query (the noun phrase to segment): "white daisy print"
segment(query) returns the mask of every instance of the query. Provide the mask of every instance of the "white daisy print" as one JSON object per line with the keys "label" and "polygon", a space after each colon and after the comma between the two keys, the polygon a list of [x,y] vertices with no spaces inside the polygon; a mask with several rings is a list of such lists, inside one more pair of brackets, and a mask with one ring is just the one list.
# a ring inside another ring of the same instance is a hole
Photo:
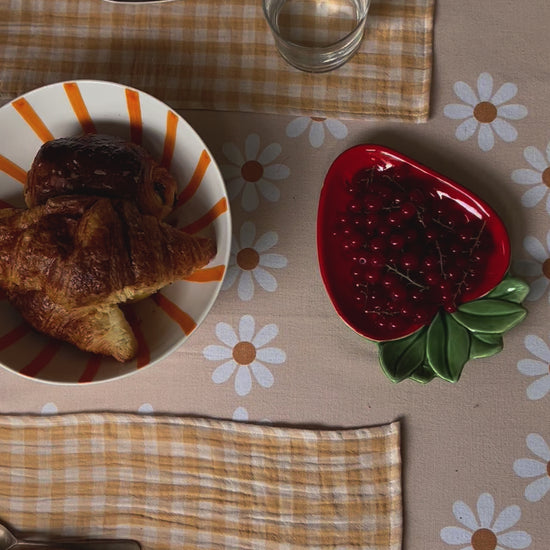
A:
{"label": "white daisy print", "polygon": [[520,360],[517,365],[519,372],[527,376],[536,378],[528,387],[526,391],[527,397],[531,400],[538,400],[546,396],[550,391],[550,349],[546,342],[536,335],[527,335],[525,338],[525,347],[536,357]]}
{"label": "white daisy print", "polygon": [[[233,421],[246,422],[250,421],[248,410],[242,406],[238,406],[233,413],[232,419]],[[256,421],[263,424],[268,424],[272,422],[266,418]]]}
{"label": "white daisy print", "polygon": [[461,501],[456,501],[453,506],[453,513],[457,521],[461,523],[463,527],[445,527],[440,532],[441,539],[448,545],[460,545],[461,550],[491,550],[524,549],[531,545],[531,536],[523,530],[509,530],[520,520],[521,510],[517,505],[507,506],[494,520],[495,506],[493,497],[488,492],[479,496],[477,503],[477,517],[468,505]]}
{"label": "white daisy print", "polygon": [[254,295],[254,280],[264,291],[274,292],[278,285],[275,276],[267,270],[287,267],[287,258],[280,254],[269,252],[278,242],[278,234],[272,231],[266,232],[256,240],[256,227],[254,223],[247,221],[241,225],[239,237],[233,236],[230,257],[227,272],[222,285],[222,290],[228,290],[238,279],[237,290],[239,298],[244,301],[250,301]]}
{"label": "white daisy print", "polygon": [[541,298],[547,290],[550,283],[550,232],[547,232],[546,241],[544,245],[538,238],[531,236],[527,236],[524,240],[523,244],[524,248],[531,258],[514,261],[514,268],[518,275],[533,278],[533,280],[530,284],[530,291],[526,298],[527,301],[535,301]]}
{"label": "white daisy print", "polygon": [[283,150],[278,143],[273,143],[260,150],[260,137],[256,134],[250,134],[245,140],[244,155],[234,143],[227,143],[223,145],[223,153],[231,164],[220,165],[220,169],[226,181],[229,199],[234,200],[242,190],[241,205],[248,212],[255,210],[259,205],[259,197],[260,193],[267,201],[276,202],[280,197],[280,189],[272,182],[288,178],[290,171],[286,165],[274,162]]}
{"label": "white daisy print", "polygon": [[478,144],[481,150],[488,151],[493,148],[495,141],[495,134],[505,142],[511,142],[517,139],[517,131],[508,120],[518,120],[524,118],[527,114],[527,109],[523,105],[507,103],[516,96],[518,90],[516,85],[512,83],[504,83],[494,92],[493,77],[488,73],[481,73],[477,81],[477,91],[474,91],[470,85],[461,81],[455,83],[454,91],[463,104],[447,104],[443,110],[446,117],[456,120],[463,120],[456,129],[455,137],[461,141],[469,140],[478,131]]}
{"label": "white daisy print", "polygon": [[232,416],[232,420],[236,421],[245,422],[249,420],[249,414],[246,408],[239,406],[234,411]]}
{"label": "white daisy print", "polygon": [[300,136],[309,128],[308,138],[311,146],[317,148],[321,147],[324,142],[326,134],[325,129],[336,139],[344,139],[348,134],[348,130],[344,123],[338,120],[317,116],[300,116],[291,121],[286,128],[286,133],[288,137],[294,138]]}
{"label": "white daisy print", "polygon": [[550,214],[550,195],[548,191],[550,187],[550,143],[548,143],[545,153],[533,146],[525,148],[524,153],[524,157],[527,162],[532,168],[523,168],[515,170],[512,174],[512,180],[516,183],[523,185],[529,186],[529,188],[524,194],[521,199],[522,205],[529,208],[538,205],[546,196],[546,209]]}
{"label": "white daisy print", "polygon": [[150,414],[154,413],[154,409],[152,405],[149,403],[144,403],[140,405],[138,409],[138,413],[143,414]]}
{"label": "white daisy print", "polygon": [[209,360],[216,361],[223,361],[223,363],[215,369],[212,375],[212,380],[217,384],[225,383],[235,374],[234,386],[236,393],[240,396],[248,395],[252,388],[253,378],[262,388],[270,388],[274,382],[274,376],[266,364],[277,365],[286,362],[286,353],[277,347],[266,347],[278,334],[278,327],[274,324],[269,324],[263,327],[256,333],[255,320],[251,315],[244,315],[240,320],[237,333],[228,323],[220,322],[216,325],[216,335],[223,345],[209,345],[203,351],[204,357]]}
{"label": "white daisy print", "polygon": [[57,405],[56,404],[52,402],[47,402],[49,403],[44,404],[41,409],[41,414],[46,415],[52,414],[56,414],[58,411]]}
{"label": "white daisy print", "polygon": [[524,458],[516,460],[513,467],[515,472],[519,477],[526,478],[537,478],[525,488],[525,498],[531,502],[536,502],[541,500],[550,490],[550,448],[541,435],[533,433],[528,435],[526,439],[527,446],[531,452],[537,456],[540,460],[529,458]]}

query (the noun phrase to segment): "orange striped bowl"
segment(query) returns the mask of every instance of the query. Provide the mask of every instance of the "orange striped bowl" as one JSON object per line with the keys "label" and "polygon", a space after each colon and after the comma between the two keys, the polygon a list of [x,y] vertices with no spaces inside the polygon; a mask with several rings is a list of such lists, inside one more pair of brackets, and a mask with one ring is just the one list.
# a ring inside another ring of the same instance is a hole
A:
{"label": "orange striped bowl", "polygon": [[190,232],[214,237],[217,243],[217,254],[210,264],[187,280],[176,282],[153,296],[131,306],[127,313],[139,343],[138,357],[132,362],[121,364],[112,359],[85,353],[71,346],[38,334],[27,325],[4,297],[0,295],[0,364],[20,375],[55,384],[77,384],[111,380],[132,374],[144,367],[157,363],[181,346],[206,317],[218,295],[229,257],[231,233],[231,219],[228,200],[222,176],[207,147],[186,121],[160,101],[141,91],[111,82],[82,80],[54,84],[31,91],[0,108],[0,208],[13,206],[24,207],[23,184],[34,157],[42,144],[51,139],[89,132],[105,133],[120,136],[141,144],[171,170],[179,185],[178,202],[172,220],[177,226]]}

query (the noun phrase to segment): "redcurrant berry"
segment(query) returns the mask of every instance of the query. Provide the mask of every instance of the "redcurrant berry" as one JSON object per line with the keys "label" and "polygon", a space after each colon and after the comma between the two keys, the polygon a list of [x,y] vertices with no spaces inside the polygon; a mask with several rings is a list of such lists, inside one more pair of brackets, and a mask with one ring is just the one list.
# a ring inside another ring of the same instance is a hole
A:
{"label": "redcurrant berry", "polygon": [[372,193],[368,193],[365,197],[363,202],[364,206],[367,211],[376,211],[380,210],[383,206],[383,199],[378,195]]}
{"label": "redcurrant berry", "polygon": [[422,204],[425,202],[426,198],[423,191],[419,188],[413,188],[409,193],[409,199],[414,203],[417,205]]}
{"label": "redcurrant berry", "polygon": [[440,236],[440,233],[438,229],[433,226],[429,227],[427,227],[424,233],[425,237],[428,242],[433,242],[438,240]]}
{"label": "redcurrant berry", "polygon": [[434,286],[438,284],[441,280],[441,274],[437,271],[427,271],[424,275],[424,279],[427,284],[431,286]]}
{"label": "redcurrant berry", "polygon": [[414,318],[417,323],[421,323],[426,324],[430,319],[431,313],[429,309],[429,308],[422,306],[424,307],[418,307],[415,312],[414,314]]}
{"label": "redcurrant berry", "polygon": [[387,219],[388,224],[395,227],[399,227],[404,223],[405,219],[405,218],[402,213],[401,210],[393,210],[388,214]]}
{"label": "redcurrant berry", "polygon": [[416,270],[419,265],[419,259],[417,255],[413,253],[409,252],[402,253],[401,262],[401,267],[407,270]]}
{"label": "redcurrant berry", "polygon": [[378,228],[377,231],[380,236],[389,236],[393,231],[393,230],[392,226],[387,223],[382,222]]}
{"label": "redcurrant berry", "polygon": [[446,267],[446,276],[447,280],[454,282],[458,281],[462,278],[464,274],[463,270],[455,265],[454,266],[450,266]]}
{"label": "redcurrant berry", "polygon": [[382,268],[386,263],[386,258],[383,253],[379,251],[375,251],[370,255],[369,259],[370,265],[376,268]]}
{"label": "redcurrant berry", "polygon": [[366,229],[371,232],[377,228],[380,224],[381,219],[379,215],[378,214],[373,212],[368,212],[370,213],[367,213],[364,219],[364,224]]}
{"label": "redcurrant berry", "polygon": [[409,227],[404,229],[402,234],[406,242],[410,243],[416,241],[418,237],[418,231],[413,227]]}
{"label": "redcurrant berry", "polygon": [[392,330],[396,330],[402,327],[403,325],[403,320],[401,317],[397,316],[392,316],[388,321],[388,329]]}
{"label": "redcurrant berry", "polygon": [[388,240],[388,244],[393,248],[401,249],[405,245],[406,239],[406,238],[403,234],[397,233],[395,233],[390,235]]}
{"label": "redcurrant berry", "polygon": [[439,258],[434,255],[429,255],[425,257],[424,258],[421,265],[423,270],[430,271],[432,271],[439,266]]}
{"label": "redcurrant berry", "polygon": [[363,276],[366,283],[371,284],[377,284],[380,280],[382,275],[381,270],[377,268],[371,264],[371,266],[367,267],[364,271]]}
{"label": "redcurrant berry", "polygon": [[413,288],[410,293],[410,299],[414,302],[418,303],[424,301],[426,296],[426,292],[419,288]]}
{"label": "redcurrant berry", "polygon": [[406,286],[399,282],[394,284],[388,289],[391,297],[394,301],[399,302],[404,301],[407,297],[407,291]]}
{"label": "redcurrant berry", "polygon": [[384,288],[388,289],[394,285],[399,283],[399,277],[396,275],[392,273],[384,273],[381,279],[381,283]]}
{"label": "redcurrant berry", "polygon": [[402,215],[405,220],[408,220],[412,218],[416,215],[417,209],[415,205],[411,202],[406,202],[401,205],[400,210],[400,211]]}
{"label": "redcurrant berry", "polygon": [[351,213],[361,213],[363,210],[363,206],[362,201],[359,200],[359,199],[351,201],[348,205],[348,208]]}
{"label": "redcurrant berry", "polygon": [[370,239],[368,245],[371,250],[376,251],[380,251],[385,250],[388,246],[388,242],[384,237],[380,236],[375,236]]}

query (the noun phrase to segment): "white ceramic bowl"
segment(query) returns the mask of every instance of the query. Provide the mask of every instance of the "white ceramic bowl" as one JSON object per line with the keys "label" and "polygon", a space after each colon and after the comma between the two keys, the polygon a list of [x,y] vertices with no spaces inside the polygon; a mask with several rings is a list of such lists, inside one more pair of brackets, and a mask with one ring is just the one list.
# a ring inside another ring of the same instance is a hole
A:
{"label": "white ceramic bowl", "polygon": [[[18,312],[4,299],[0,299],[0,365],[20,375],[51,383],[72,384],[96,382],[116,379],[157,363],[181,346],[207,315],[219,293],[230,253],[231,219],[224,181],[211,153],[190,125],[161,101],[141,91],[116,83],[82,80],[52,84],[32,91],[0,107],[0,207],[12,206],[24,207],[23,192],[24,179],[40,146],[47,140],[90,132],[111,134],[139,142],[159,160],[163,159],[178,182],[178,191],[190,196],[173,214],[178,228],[194,224],[198,234],[214,237],[217,244],[217,255],[195,280],[179,281],[161,290],[159,294],[131,306],[141,348],[136,360],[122,364],[112,359],[89,354],[35,332],[22,319]],[[195,186],[196,192],[188,193]]]}

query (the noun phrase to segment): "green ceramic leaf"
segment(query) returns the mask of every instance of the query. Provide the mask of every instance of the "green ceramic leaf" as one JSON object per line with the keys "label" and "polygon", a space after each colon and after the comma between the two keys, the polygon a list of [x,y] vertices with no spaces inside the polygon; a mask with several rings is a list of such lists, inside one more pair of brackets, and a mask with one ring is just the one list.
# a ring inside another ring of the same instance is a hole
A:
{"label": "green ceramic leaf", "polygon": [[490,292],[487,294],[486,298],[501,299],[519,304],[524,301],[530,290],[529,285],[520,279],[508,276]]}
{"label": "green ceramic leaf", "polygon": [[481,333],[481,332],[475,334],[476,338],[488,344],[495,345],[495,344],[499,344],[503,339],[503,335],[501,334]]}
{"label": "green ceramic leaf", "polygon": [[432,380],[436,376],[433,370],[428,363],[424,363],[414,371],[409,377],[410,379],[414,381],[422,384],[426,384]]}
{"label": "green ceramic leaf", "polygon": [[438,376],[450,382],[454,382],[458,381],[465,363],[469,360],[470,354],[470,342],[471,338],[467,329],[463,326],[455,321],[450,315],[440,312],[433,320],[428,330],[427,335],[426,356],[429,364]]}
{"label": "green ceramic leaf", "polygon": [[503,348],[503,338],[501,334],[471,333],[470,359],[488,357],[500,352]]}
{"label": "green ceramic leaf", "polygon": [[426,342],[426,328],[423,328],[407,337],[401,339],[383,342],[379,342],[379,358],[380,364],[387,377],[394,382],[399,382],[407,378],[418,368],[424,363]]}
{"label": "green ceramic leaf", "polygon": [[493,333],[503,333],[511,329],[524,319],[526,315],[526,310],[520,305],[508,301],[490,298],[485,298],[462,304],[451,316],[459,323],[472,332]]}
{"label": "green ceramic leaf", "polygon": [[457,382],[467,360],[492,356],[503,350],[503,334],[522,321],[528,312],[521,306],[529,291],[529,286],[524,281],[508,275],[487,295],[474,301],[463,304],[453,314],[447,314],[442,311],[436,316],[430,325],[403,339],[379,343],[379,355],[382,368],[390,380],[398,382],[407,378],[422,384],[428,383],[436,376],[451,382]]}

